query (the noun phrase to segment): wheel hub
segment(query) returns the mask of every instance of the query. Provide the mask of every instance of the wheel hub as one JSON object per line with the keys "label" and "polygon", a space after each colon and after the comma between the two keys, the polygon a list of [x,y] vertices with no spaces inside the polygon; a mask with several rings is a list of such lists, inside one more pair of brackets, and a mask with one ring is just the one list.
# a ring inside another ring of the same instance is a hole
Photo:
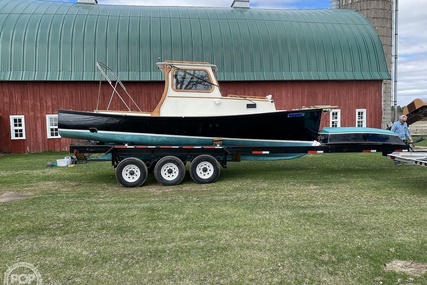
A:
{"label": "wheel hub", "polygon": [[213,166],[208,162],[202,162],[198,165],[197,169],[197,173],[198,171],[200,177],[208,178],[213,175],[214,171]]}
{"label": "wheel hub", "polygon": [[171,181],[175,179],[179,176],[179,171],[178,166],[172,163],[166,163],[161,169],[161,173],[162,177],[166,180]]}
{"label": "wheel hub", "polygon": [[139,179],[139,178],[141,174],[138,167],[136,165],[130,164],[123,168],[122,175],[125,180],[129,182],[133,182]]}

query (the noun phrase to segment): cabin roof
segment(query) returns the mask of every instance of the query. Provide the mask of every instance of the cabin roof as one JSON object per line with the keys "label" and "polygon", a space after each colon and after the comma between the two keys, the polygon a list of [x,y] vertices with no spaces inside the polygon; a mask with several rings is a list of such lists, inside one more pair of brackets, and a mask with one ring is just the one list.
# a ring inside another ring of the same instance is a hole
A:
{"label": "cabin roof", "polygon": [[164,72],[165,67],[171,66],[169,67],[186,68],[190,69],[193,68],[209,68],[214,72],[216,72],[217,68],[217,66],[213,64],[211,64],[207,62],[198,62],[180,61],[176,61],[166,60],[168,61],[161,62],[157,62],[156,64],[161,71]]}
{"label": "cabin roof", "polygon": [[0,0],[0,80],[92,81],[100,78],[95,65],[97,61],[103,62],[116,71],[122,81],[154,81],[163,79],[163,74],[156,69],[156,62],[166,59],[211,62],[219,67],[218,79],[223,81],[270,80],[381,80],[390,78],[381,42],[375,30],[363,16],[352,10],[276,10],[243,8],[115,6],[96,4],[87,4],[48,0]]}

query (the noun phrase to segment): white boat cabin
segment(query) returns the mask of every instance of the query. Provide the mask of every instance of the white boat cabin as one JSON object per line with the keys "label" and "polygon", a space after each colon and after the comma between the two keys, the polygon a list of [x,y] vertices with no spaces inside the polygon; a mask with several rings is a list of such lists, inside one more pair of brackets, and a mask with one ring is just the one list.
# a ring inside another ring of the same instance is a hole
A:
{"label": "white boat cabin", "polygon": [[264,97],[254,96],[232,95],[222,96],[216,76],[216,66],[206,62],[165,61],[157,63],[158,68],[165,74],[165,87],[164,92],[156,108],[151,114],[153,116],[217,116],[274,112],[276,109],[271,94]]}
{"label": "white boat cabin", "polygon": [[[216,76],[217,67],[207,62],[166,61],[157,63],[158,68],[162,71],[165,76],[165,87],[161,98],[155,109],[151,112],[142,112],[139,107],[132,98],[120,80],[109,67],[102,63],[97,62],[97,66],[101,73],[113,89],[112,97],[117,95],[128,110],[126,111],[110,110],[111,97],[106,110],[101,110],[97,109],[94,111],[100,113],[129,114],[143,116],[166,116],[170,117],[211,116],[219,116],[249,114],[272,112],[276,111],[275,105],[270,94],[264,97],[257,96],[233,95],[222,96]],[[119,85],[124,93],[129,97],[139,111],[132,111],[119,93]]]}

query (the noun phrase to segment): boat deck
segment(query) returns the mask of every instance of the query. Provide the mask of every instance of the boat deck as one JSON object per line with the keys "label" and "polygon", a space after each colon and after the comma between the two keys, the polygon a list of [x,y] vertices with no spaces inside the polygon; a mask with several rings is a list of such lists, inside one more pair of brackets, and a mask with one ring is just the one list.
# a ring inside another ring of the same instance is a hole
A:
{"label": "boat deck", "polygon": [[152,113],[150,112],[131,111],[129,111],[111,110],[96,110],[95,113],[109,114],[120,115],[124,115],[141,116],[152,116]]}

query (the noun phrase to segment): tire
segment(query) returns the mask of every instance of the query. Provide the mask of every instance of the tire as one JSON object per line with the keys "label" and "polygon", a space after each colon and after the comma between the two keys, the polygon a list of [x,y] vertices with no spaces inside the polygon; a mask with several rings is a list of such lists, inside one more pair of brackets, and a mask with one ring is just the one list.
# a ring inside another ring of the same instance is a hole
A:
{"label": "tire", "polygon": [[211,183],[215,182],[218,178],[220,174],[220,168],[216,159],[210,155],[199,155],[191,162],[190,169],[190,175],[194,182],[201,184]]}
{"label": "tire", "polygon": [[116,178],[120,184],[126,187],[138,187],[142,185],[146,181],[148,172],[147,167],[144,162],[139,159],[130,157],[132,158],[127,158],[121,161],[118,165],[116,169]]}
{"label": "tire", "polygon": [[162,185],[167,186],[171,186],[180,184],[183,180],[186,172],[184,163],[178,158],[173,156],[167,156],[160,159],[156,164],[154,170],[154,175],[157,181]]}

